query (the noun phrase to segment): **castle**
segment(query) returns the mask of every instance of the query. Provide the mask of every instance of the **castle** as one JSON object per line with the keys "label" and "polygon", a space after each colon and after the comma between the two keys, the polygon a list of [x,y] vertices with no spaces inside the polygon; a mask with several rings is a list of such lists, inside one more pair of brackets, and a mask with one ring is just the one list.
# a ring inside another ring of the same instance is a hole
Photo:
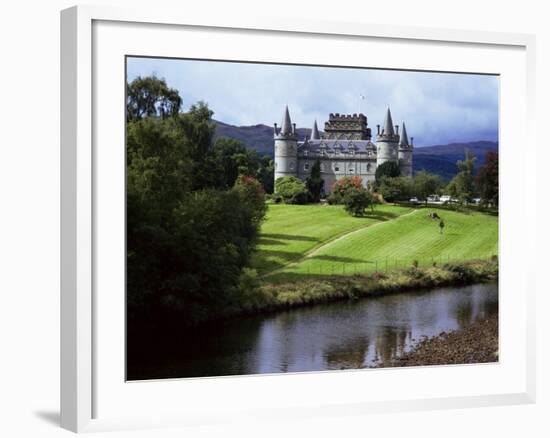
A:
{"label": "castle", "polygon": [[324,181],[324,194],[330,194],[335,181],[347,176],[359,176],[366,188],[368,181],[374,181],[377,166],[387,161],[393,161],[398,163],[402,176],[412,176],[413,137],[408,141],[405,123],[402,124],[401,136],[398,125],[393,125],[391,113],[388,107],[382,129],[377,125],[376,145],[371,142],[371,130],[368,126],[367,118],[364,114],[342,115],[337,113],[329,115],[329,120],[325,123],[324,132],[321,136],[315,120],[309,140],[298,141],[295,123],[291,123],[288,107],[285,107],[281,128],[274,124],[275,180],[284,176],[295,176],[303,180],[310,176],[311,168],[316,161],[320,160],[321,176]]}

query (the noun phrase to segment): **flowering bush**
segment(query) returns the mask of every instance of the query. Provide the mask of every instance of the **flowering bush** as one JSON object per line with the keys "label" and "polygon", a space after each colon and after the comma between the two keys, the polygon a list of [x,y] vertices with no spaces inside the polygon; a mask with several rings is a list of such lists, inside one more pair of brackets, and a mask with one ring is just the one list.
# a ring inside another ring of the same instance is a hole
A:
{"label": "flowering bush", "polygon": [[348,176],[338,180],[333,184],[332,189],[332,194],[329,198],[329,203],[334,204],[338,204],[342,203],[344,198],[349,191],[353,189],[359,189],[363,188],[361,178],[357,176]]}

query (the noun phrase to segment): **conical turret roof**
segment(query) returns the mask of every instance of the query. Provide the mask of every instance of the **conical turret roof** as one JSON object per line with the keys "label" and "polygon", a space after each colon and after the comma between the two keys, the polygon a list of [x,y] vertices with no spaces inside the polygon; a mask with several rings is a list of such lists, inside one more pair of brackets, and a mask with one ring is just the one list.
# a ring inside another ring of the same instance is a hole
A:
{"label": "conical turret roof", "polygon": [[394,129],[392,118],[389,106],[388,106],[387,110],[383,127],[383,135],[390,136],[394,135],[395,134]]}
{"label": "conical turret roof", "polygon": [[405,122],[402,122],[402,132],[400,137],[399,146],[406,147],[410,146],[409,145],[409,143],[406,129]]}
{"label": "conical turret roof", "polygon": [[317,123],[315,119],[314,124],[311,133],[310,139],[313,140],[318,140],[320,139],[320,135],[318,129]]}
{"label": "conical turret roof", "polygon": [[291,134],[292,132],[292,126],[290,117],[288,107],[286,104],[282,122],[280,134]]}

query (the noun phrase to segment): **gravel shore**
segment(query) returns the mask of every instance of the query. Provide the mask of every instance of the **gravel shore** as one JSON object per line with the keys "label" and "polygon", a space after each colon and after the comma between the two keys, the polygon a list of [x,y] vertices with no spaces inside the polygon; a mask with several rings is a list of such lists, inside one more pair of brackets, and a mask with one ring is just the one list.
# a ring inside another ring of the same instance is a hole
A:
{"label": "gravel shore", "polygon": [[456,331],[442,333],[435,337],[423,340],[410,352],[400,357],[378,365],[382,367],[393,367],[416,366],[498,362],[498,316],[496,315],[487,319],[478,321],[467,327]]}

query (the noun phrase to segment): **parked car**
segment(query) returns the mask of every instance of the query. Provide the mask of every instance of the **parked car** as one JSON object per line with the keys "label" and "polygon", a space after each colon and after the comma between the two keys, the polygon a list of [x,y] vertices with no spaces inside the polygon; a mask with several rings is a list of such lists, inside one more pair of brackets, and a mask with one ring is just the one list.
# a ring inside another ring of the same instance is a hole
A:
{"label": "parked car", "polygon": [[409,199],[409,202],[414,204],[418,204],[420,203],[417,197],[413,197]]}

